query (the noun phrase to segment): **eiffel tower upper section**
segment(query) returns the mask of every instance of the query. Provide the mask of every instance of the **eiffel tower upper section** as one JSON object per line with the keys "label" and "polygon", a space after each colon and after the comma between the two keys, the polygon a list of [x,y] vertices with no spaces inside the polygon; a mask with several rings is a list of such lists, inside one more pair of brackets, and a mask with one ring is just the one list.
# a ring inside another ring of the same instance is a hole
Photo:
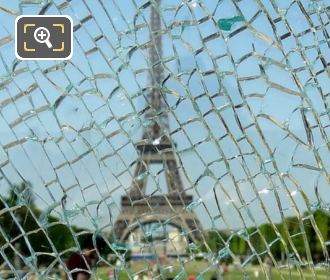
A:
{"label": "eiffel tower upper section", "polygon": [[[151,8],[150,25],[151,32],[150,39],[150,44],[149,55],[151,68],[150,75],[150,90],[147,96],[147,100],[149,108],[144,117],[149,120],[150,125],[144,128],[142,140],[137,146],[140,156],[135,172],[133,181],[129,193],[132,198],[139,198],[145,194],[145,190],[146,184],[145,180],[137,180],[141,175],[147,171],[147,166],[151,163],[165,163],[167,172],[166,176],[168,189],[169,193],[178,191],[183,195],[185,195],[182,184],[177,165],[174,151],[175,145],[168,136],[169,128],[169,124],[168,115],[166,111],[166,97],[162,93],[162,84],[164,69],[162,63],[162,43],[161,20],[159,10],[153,4]],[[159,7],[160,0],[155,1]]]}

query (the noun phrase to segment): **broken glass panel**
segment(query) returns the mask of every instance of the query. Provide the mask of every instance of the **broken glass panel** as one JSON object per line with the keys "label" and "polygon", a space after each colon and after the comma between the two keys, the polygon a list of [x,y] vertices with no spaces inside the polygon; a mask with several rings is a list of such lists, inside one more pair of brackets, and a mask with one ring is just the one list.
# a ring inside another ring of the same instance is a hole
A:
{"label": "broken glass panel", "polygon": [[[0,279],[74,279],[79,273],[99,279],[330,279],[329,257],[330,239],[330,145],[329,88],[330,44],[330,0],[65,0],[0,0]],[[15,18],[20,15],[62,15],[71,16],[74,26],[73,58],[67,61],[21,61],[15,57]],[[79,257],[83,264],[71,265],[72,256]]]}

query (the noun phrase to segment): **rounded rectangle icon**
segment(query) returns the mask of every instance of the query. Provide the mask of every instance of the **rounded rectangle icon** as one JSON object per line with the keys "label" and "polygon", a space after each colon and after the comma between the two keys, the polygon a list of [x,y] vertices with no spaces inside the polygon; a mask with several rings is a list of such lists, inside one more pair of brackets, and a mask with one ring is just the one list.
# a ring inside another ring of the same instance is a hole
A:
{"label": "rounded rectangle icon", "polygon": [[21,15],[16,18],[15,25],[15,54],[18,59],[25,60],[67,60],[72,57],[73,47],[73,25],[71,17],[66,15]]}

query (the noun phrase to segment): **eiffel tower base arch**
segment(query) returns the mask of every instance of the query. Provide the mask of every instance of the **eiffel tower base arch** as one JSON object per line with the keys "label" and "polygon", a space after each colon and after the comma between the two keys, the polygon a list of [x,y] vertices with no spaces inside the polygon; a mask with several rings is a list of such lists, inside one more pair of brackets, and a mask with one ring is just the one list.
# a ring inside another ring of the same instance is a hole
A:
{"label": "eiffel tower base arch", "polygon": [[154,223],[160,223],[162,226],[169,225],[173,226],[180,230],[187,238],[191,242],[197,242],[202,240],[201,225],[195,213],[190,211],[186,208],[192,201],[192,196],[186,195],[183,197],[167,195],[166,196],[156,195],[158,196],[146,197],[132,201],[130,197],[126,196],[122,196],[122,210],[114,225],[113,235],[114,239],[120,242],[126,242],[130,234],[145,224]]}

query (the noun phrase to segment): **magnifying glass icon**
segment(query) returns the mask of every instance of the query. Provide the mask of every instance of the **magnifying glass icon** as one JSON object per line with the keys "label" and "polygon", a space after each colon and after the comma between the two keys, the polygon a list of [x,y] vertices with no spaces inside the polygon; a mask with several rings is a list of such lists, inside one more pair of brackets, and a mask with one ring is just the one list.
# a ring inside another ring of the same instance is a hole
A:
{"label": "magnifying glass icon", "polygon": [[49,49],[53,47],[49,39],[50,37],[50,33],[48,29],[44,27],[38,27],[34,32],[34,39],[39,43],[45,43]]}

